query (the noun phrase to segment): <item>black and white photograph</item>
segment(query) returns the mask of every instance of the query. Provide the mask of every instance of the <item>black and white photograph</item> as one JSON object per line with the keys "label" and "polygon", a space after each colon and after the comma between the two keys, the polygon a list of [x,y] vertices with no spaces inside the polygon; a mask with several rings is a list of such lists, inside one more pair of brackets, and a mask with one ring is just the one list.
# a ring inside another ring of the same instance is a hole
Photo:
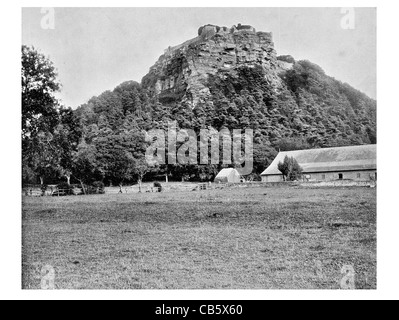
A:
{"label": "black and white photograph", "polygon": [[[377,6],[345,7],[246,6],[240,7],[162,7],[107,6],[89,7],[20,7],[20,34],[13,35],[19,42],[19,69],[13,71],[19,78],[19,135],[20,154],[16,156],[13,179],[20,188],[12,191],[19,197],[19,209],[12,212],[18,218],[20,246],[12,248],[19,257],[20,281],[15,286],[23,293],[66,291],[133,292],[146,294],[163,292],[166,299],[175,291],[185,300],[192,293],[226,293],[217,297],[228,299],[227,293],[303,291],[315,292],[377,292],[381,284],[378,272],[385,267],[378,257],[380,238],[386,243],[387,233],[377,231],[380,216],[394,213],[377,209],[377,197],[387,171],[396,171],[392,153],[389,169],[378,151],[383,141],[379,132],[388,126],[377,126],[377,108],[393,108],[380,102],[381,90],[377,90],[378,10]],[[154,316],[220,315],[246,315],[243,305],[201,306],[197,309],[161,304],[149,312]]]}
{"label": "black and white photograph", "polygon": [[376,100],[376,10],[371,8],[80,8],[22,8],[22,15],[22,208],[22,289],[377,289],[376,230],[377,149]]}

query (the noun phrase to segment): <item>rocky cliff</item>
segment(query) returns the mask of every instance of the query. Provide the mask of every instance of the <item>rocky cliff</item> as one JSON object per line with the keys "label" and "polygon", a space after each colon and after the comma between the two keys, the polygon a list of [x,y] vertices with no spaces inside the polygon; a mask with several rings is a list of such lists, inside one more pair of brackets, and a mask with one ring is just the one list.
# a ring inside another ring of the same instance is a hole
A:
{"label": "rocky cliff", "polygon": [[290,68],[290,63],[286,61],[278,61],[271,33],[257,32],[253,27],[239,24],[230,28],[208,25],[199,28],[197,37],[178,46],[168,48],[142,80],[143,87],[150,90],[159,96],[159,100],[163,103],[176,100],[189,102],[194,107],[200,102],[208,100],[210,93],[207,83],[210,76],[224,71],[234,75],[238,67],[244,66],[249,67],[262,66],[265,72],[265,77],[271,88],[279,88],[282,80],[277,76],[278,70]]}

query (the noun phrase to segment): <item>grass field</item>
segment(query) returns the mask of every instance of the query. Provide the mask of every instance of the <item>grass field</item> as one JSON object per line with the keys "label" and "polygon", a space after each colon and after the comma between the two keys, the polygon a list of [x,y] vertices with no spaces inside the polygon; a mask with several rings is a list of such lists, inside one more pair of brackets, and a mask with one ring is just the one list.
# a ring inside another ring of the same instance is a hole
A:
{"label": "grass field", "polygon": [[310,189],[291,187],[270,188],[236,188],[210,191],[131,194],[61,197],[23,198],[23,247],[22,251],[23,269],[22,288],[27,289],[40,289],[42,266],[49,265],[55,269],[55,288],[60,289],[339,289],[342,278],[341,270],[344,265],[351,265],[356,271],[356,289],[373,289],[377,287],[376,268],[376,190],[369,188],[336,188]]}

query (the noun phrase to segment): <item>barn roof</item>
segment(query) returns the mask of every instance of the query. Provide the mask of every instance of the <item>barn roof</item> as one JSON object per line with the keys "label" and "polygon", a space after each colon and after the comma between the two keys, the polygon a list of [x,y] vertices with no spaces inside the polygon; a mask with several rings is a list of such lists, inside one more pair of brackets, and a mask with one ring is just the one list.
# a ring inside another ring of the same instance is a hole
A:
{"label": "barn roof", "polygon": [[277,156],[270,166],[261,175],[281,175],[281,173],[278,169],[279,162],[283,162],[286,156],[293,157],[296,159],[303,169],[304,173],[330,172],[341,171],[372,170],[377,169],[377,149],[376,145],[364,145],[360,146],[354,146],[334,148],[317,149],[281,152]]}

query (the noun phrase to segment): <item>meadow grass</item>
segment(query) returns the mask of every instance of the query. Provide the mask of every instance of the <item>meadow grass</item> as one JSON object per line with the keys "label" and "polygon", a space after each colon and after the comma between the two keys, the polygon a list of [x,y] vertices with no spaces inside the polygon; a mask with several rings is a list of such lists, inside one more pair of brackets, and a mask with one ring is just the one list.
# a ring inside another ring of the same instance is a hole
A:
{"label": "meadow grass", "polygon": [[23,198],[22,255],[23,267],[22,288],[27,289],[41,289],[41,269],[48,264],[55,269],[55,288],[60,289],[339,289],[342,278],[341,270],[344,265],[352,265],[356,273],[356,289],[376,289],[376,190],[369,188],[327,188],[309,189],[297,187],[276,187],[240,188],[236,187],[210,191],[99,195],[87,196]]}

